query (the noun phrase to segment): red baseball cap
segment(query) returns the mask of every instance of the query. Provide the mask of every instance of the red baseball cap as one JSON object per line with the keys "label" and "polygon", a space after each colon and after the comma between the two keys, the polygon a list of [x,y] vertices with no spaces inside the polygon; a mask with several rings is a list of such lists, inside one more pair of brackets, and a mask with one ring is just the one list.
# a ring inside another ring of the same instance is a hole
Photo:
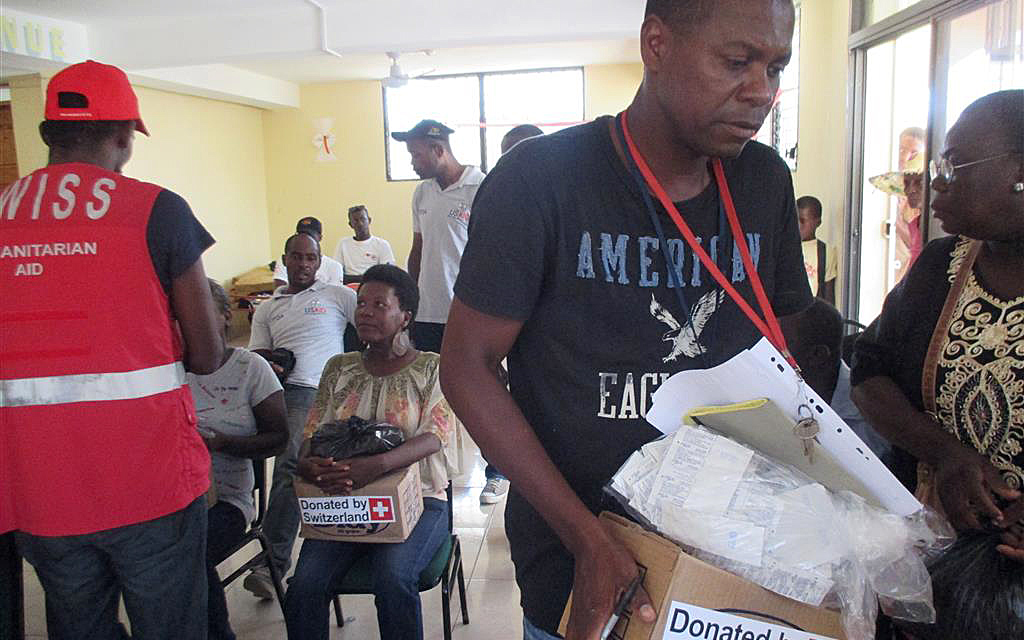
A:
{"label": "red baseball cap", "polygon": [[[118,121],[133,120],[137,131],[149,136],[148,131],[140,117],[137,98],[124,71],[114,66],[90,60],[67,67],[52,77],[47,86],[45,120],[82,121]],[[81,96],[61,96],[68,93],[77,94]]]}

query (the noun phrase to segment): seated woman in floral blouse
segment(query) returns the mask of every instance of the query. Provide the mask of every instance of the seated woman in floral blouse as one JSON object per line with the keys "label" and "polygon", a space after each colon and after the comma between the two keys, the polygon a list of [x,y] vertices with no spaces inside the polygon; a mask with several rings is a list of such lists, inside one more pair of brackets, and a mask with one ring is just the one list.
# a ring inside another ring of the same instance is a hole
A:
{"label": "seated woman in floral blouse", "polygon": [[458,422],[441,392],[438,377],[439,355],[414,350],[409,344],[407,330],[415,316],[419,298],[416,284],[404,270],[392,265],[378,265],[366,270],[358,294],[355,324],[360,340],[368,345],[364,351],[341,354],[327,361],[306,427],[307,439],[320,424],[354,417],[387,422],[403,429],[406,442],[387,453],[339,461],[309,456],[307,440],[297,463],[300,476],[334,495],[357,489],[390,472],[417,463],[423,486],[424,512],[405,543],[353,543],[311,539],[304,540],[284,604],[288,636],[293,640],[328,639],[329,607],[334,592],[332,588],[364,553],[372,557],[375,601],[382,640],[415,639],[423,637],[418,577],[447,536],[448,505],[445,490],[458,461]]}

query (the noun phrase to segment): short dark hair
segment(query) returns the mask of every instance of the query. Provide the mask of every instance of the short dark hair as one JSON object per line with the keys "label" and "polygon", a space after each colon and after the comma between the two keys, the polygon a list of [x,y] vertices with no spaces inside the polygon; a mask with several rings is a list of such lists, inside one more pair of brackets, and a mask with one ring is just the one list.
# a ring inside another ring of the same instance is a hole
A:
{"label": "short dark hair", "polygon": [[509,150],[521,141],[531,138],[544,135],[544,133],[538,126],[531,124],[522,124],[514,127],[505,134],[501,141],[501,147],[503,152]]}
{"label": "short dark hair", "polygon": [[409,273],[397,266],[389,264],[378,264],[371,267],[364,272],[360,288],[368,282],[377,282],[391,286],[399,303],[399,307],[403,311],[410,312],[411,316],[410,323],[414,321],[418,310],[419,296],[418,286]]}
{"label": "short dark hair", "polygon": [[83,121],[45,120],[40,123],[39,128],[40,135],[44,143],[50,148],[57,148],[67,150],[79,148],[95,148],[108,139],[129,130],[135,130],[135,121],[105,120]]}
{"label": "short dark hair", "polygon": [[653,15],[658,17],[669,26],[675,28],[684,28],[698,25],[707,20],[716,0],[647,0],[645,11],[645,19]]}
{"label": "short dark hair", "polygon": [[301,237],[307,237],[313,240],[316,246],[319,254],[321,251],[320,244],[318,240],[313,236],[309,233],[303,231],[292,235],[287,238],[284,247],[284,254],[287,254],[289,250],[289,244],[295,239]]}
{"label": "short dark hair", "polygon": [[807,195],[801,197],[796,200],[797,209],[808,209],[817,219],[821,220],[823,210],[821,201],[815,197]]}
{"label": "short dark hair", "polygon": [[422,137],[421,139],[425,141],[429,147],[438,146],[450,154],[453,152],[448,137],[444,138]]}
{"label": "short dark hair", "polygon": [[369,212],[367,206],[361,204],[359,205],[355,205],[348,208],[347,214],[350,216],[355,213],[362,211],[365,211],[369,216]]}
{"label": "short dark hair", "polygon": [[981,111],[984,117],[989,118],[992,123],[999,123],[995,130],[1005,134],[1005,139],[1009,144],[1005,151],[1015,153],[1024,153],[1024,89],[1010,89],[990,93],[974,101],[964,110],[965,114],[971,112]]}
{"label": "short dark hair", "polygon": [[218,311],[223,314],[229,312],[231,308],[230,300],[226,292],[220,284],[211,278],[208,278],[208,283],[213,301]]}

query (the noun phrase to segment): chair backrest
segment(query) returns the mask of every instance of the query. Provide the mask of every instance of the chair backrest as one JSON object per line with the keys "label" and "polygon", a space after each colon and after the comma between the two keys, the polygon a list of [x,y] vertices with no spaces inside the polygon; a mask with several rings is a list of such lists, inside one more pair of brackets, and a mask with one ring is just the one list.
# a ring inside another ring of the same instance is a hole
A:
{"label": "chair backrest", "polygon": [[255,520],[251,525],[251,529],[261,525],[266,512],[267,500],[266,473],[266,458],[255,458],[251,460],[253,466],[255,479],[253,493],[257,511],[257,515]]}
{"label": "chair backrest", "polygon": [[448,523],[449,533],[454,533],[453,518],[453,488],[451,480],[449,480],[446,490],[446,495],[448,503]]}

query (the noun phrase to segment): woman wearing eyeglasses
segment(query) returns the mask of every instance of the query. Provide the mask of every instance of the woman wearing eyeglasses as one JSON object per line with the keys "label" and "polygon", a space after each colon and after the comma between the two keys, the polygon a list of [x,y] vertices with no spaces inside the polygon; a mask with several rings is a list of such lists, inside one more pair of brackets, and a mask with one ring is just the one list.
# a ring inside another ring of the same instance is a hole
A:
{"label": "woman wearing eyeglasses", "polygon": [[1024,589],[1024,375],[1024,99],[1024,90],[991,93],[970,105],[947,134],[945,152],[931,164],[932,212],[949,235],[928,244],[905,279],[887,297],[881,316],[874,321],[856,345],[852,377],[855,403],[880,433],[902,449],[904,463],[897,473],[925,502],[945,513],[958,532],[989,530],[1005,570],[1021,577],[1020,589]]}

